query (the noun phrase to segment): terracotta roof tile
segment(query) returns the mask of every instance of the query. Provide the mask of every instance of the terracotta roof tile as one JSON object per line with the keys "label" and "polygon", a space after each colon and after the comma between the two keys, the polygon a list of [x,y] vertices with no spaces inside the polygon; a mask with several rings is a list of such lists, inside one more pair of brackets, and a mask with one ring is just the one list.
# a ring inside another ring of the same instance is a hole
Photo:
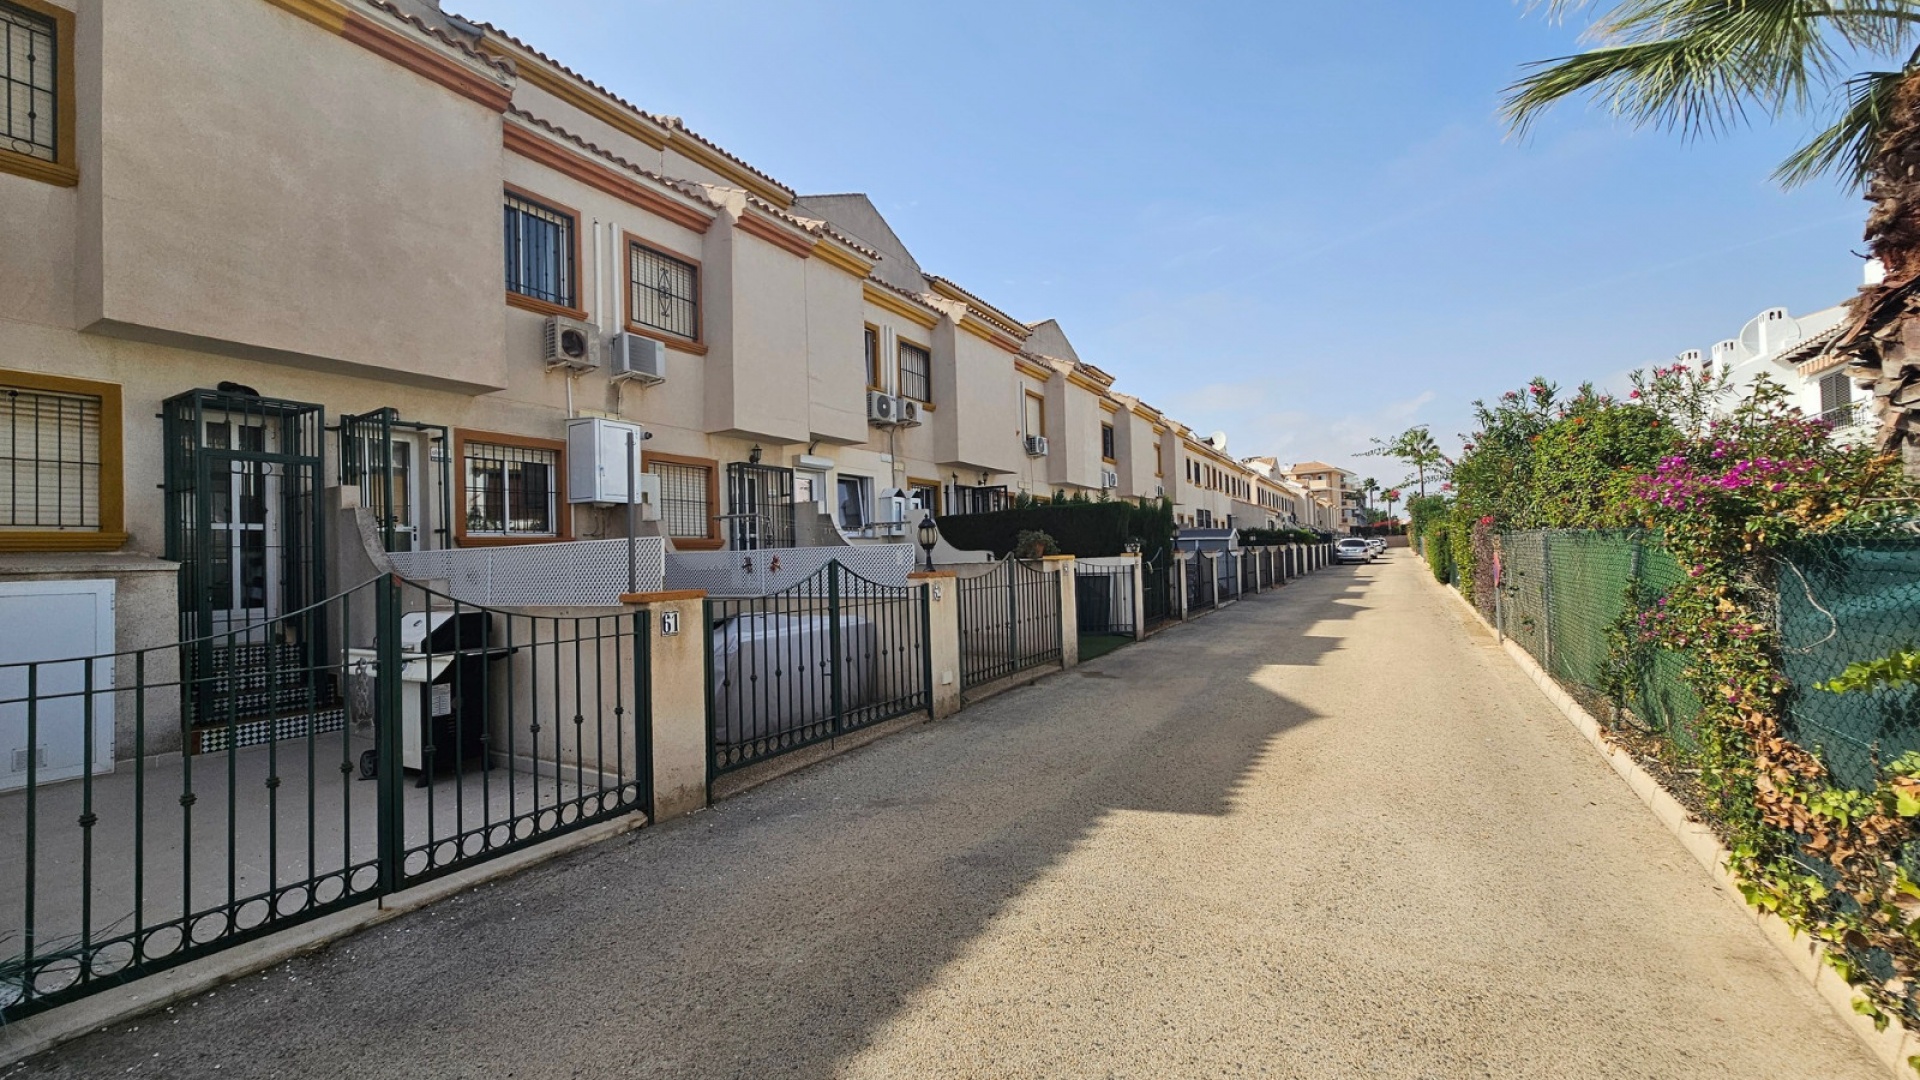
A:
{"label": "terracotta roof tile", "polygon": [[699,185],[651,171],[527,111],[516,107],[509,107],[507,114],[590,153],[627,171],[653,181],[657,184],[696,200],[708,207],[716,210],[721,209],[721,204],[709,197]]}
{"label": "terracotta roof tile", "polygon": [[942,283],[965,297],[971,307],[988,321],[1024,340],[1031,332],[1031,326],[1021,322],[985,301],[950,279],[937,275],[929,275],[930,280]]}
{"label": "terracotta roof tile", "polygon": [[908,299],[933,313],[944,315],[945,311],[928,302],[925,296],[899,287],[883,280],[876,275],[870,275],[866,280],[871,283]]}
{"label": "terracotta roof tile", "polygon": [[744,195],[749,204],[767,214],[788,222],[814,236],[831,238],[877,262],[881,257],[879,253],[835,230],[824,219],[804,218],[782,209],[750,193]]}
{"label": "terracotta roof tile", "polygon": [[757,168],[686,126],[680,117],[651,113],[640,108],[598,83],[495,25],[483,22],[475,22],[484,31],[507,41],[645,120],[683,135],[704,146],[792,197],[796,194],[794,189]]}
{"label": "terracotta roof tile", "polygon": [[365,4],[415,28],[422,33],[455,49],[471,59],[488,67],[505,76],[513,74],[511,66],[478,50],[471,43],[428,24],[416,16],[405,12],[386,0],[362,0]]}

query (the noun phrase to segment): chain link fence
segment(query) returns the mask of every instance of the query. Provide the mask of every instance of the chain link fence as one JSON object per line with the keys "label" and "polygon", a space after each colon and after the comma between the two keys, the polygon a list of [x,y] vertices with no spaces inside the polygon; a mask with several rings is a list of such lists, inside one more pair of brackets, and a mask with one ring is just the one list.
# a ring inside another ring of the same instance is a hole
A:
{"label": "chain link fence", "polygon": [[[1686,576],[1655,536],[1634,532],[1540,530],[1498,534],[1481,576],[1492,583],[1492,620],[1594,715],[1658,731],[1684,751],[1696,750],[1699,701],[1686,678],[1688,656],[1650,641],[1664,599]],[[1920,687],[1890,688],[1837,695],[1815,688],[1853,663],[1920,644],[1920,537],[1828,539],[1794,549],[1761,571],[1768,578],[1784,676],[1790,685],[1787,720],[1794,739],[1821,756],[1837,784],[1869,789],[1881,764],[1920,746]]]}

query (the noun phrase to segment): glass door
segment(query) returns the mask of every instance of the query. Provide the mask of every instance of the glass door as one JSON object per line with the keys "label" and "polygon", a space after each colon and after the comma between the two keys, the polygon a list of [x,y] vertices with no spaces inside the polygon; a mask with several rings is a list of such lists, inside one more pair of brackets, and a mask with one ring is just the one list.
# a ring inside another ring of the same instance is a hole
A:
{"label": "glass door", "polygon": [[248,640],[281,611],[281,577],[274,565],[283,550],[280,514],[281,473],[268,458],[279,453],[278,433],[262,416],[213,413],[204,422],[203,444],[211,459],[209,496],[212,630],[216,633],[248,631]]}

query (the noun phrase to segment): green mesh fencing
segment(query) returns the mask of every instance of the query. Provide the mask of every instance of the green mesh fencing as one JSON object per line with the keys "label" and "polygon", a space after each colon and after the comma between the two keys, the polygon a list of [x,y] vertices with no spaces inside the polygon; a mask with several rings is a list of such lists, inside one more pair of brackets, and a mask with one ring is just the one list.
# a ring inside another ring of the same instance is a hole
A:
{"label": "green mesh fencing", "polygon": [[1641,642],[1635,637],[1636,617],[1681,580],[1680,569],[1662,547],[1640,532],[1537,530],[1499,534],[1496,546],[1499,567],[1495,624],[1537,660],[1572,696],[1599,718],[1628,720],[1664,732],[1686,749],[1695,746],[1692,726],[1699,704],[1683,677],[1686,655]]}
{"label": "green mesh fencing", "polygon": [[[1684,572],[1656,538],[1640,532],[1542,530],[1500,533],[1496,547],[1499,569],[1494,621],[1580,702],[1598,717],[1635,722],[1663,733],[1684,750],[1696,749],[1699,701],[1685,677],[1687,655],[1646,642],[1634,633],[1641,613],[1656,613],[1660,599],[1684,581]],[[1788,719],[1791,736],[1820,755],[1837,783],[1869,789],[1880,766],[1907,751],[1920,750],[1920,688],[1906,687],[1840,695],[1814,689],[1850,664],[1920,644],[1920,537],[1831,539],[1794,549],[1768,569],[1781,645],[1781,665],[1789,684]]]}
{"label": "green mesh fencing", "polygon": [[1789,551],[1774,571],[1782,663],[1792,687],[1788,714],[1794,739],[1819,753],[1836,782],[1855,787],[1872,787],[1879,766],[1920,747],[1920,687],[1890,688],[1836,695],[1813,687],[1839,674],[1851,662],[1874,659],[1920,643],[1920,538],[1830,540]]}

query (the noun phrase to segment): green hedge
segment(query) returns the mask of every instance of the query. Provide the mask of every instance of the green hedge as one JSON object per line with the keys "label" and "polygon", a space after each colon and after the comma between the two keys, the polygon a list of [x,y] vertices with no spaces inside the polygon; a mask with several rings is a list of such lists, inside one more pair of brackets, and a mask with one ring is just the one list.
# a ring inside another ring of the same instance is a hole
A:
{"label": "green hedge", "polygon": [[1445,517],[1427,524],[1421,535],[1426,559],[1436,579],[1442,583],[1450,583],[1455,565],[1452,538],[1452,523]]}
{"label": "green hedge", "polygon": [[1002,558],[1015,547],[1020,532],[1043,531],[1055,540],[1061,553],[1085,558],[1108,557],[1122,554],[1129,539],[1140,541],[1144,555],[1171,552],[1174,530],[1172,503],[1163,500],[1143,505],[1119,500],[1104,502],[1072,502],[1034,505],[990,513],[942,517],[938,522],[944,539],[961,550],[984,550]]}

